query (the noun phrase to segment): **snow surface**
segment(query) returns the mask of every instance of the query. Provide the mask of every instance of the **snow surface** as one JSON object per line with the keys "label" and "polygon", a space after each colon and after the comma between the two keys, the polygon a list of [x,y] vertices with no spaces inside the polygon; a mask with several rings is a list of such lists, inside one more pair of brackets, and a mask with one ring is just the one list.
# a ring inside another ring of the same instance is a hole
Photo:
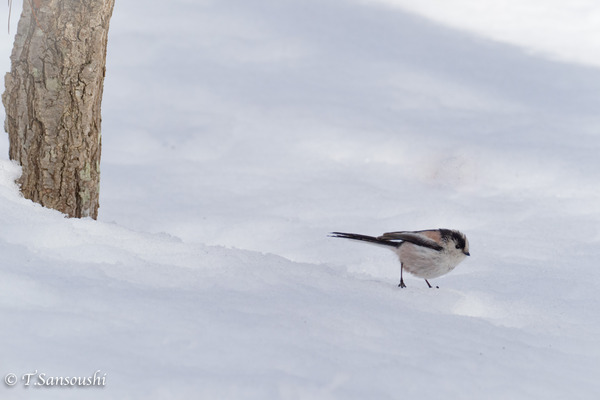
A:
{"label": "snow surface", "polygon": [[[98,370],[107,374],[105,388],[0,387],[2,399],[553,399],[596,399],[600,391],[600,298],[598,294],[600,243],[600,116],[600,69],[539,54],[526,38],[515,44],[500,43],[485,33],[443,25],[411,12],[411,2],[399,9],[377,1],[325,0],[151,0],[117,2],[111,24],[103,112],[103,151],[100,220],[73,220],[21,198],[14,183],[20,169],[7,159],[7,138],[0,140],[0,248],[1,375],[39,372],[52,376],[89,376]],[[458,228],[469,236],[472,256],[450,274],[434,281],[441,289],[429,290],[421,279],[406,277],[407,289],[396,288],[400,268],[393,254],[377,247],[326,237],[333,230],[371,234],[436,227]],[[546,34],[560,52],[563,30],[575,29],[577,21],[568,18]],[[497,14],[480,7],[467,13],[471,21],[494,20]],[[8,71],[12,34],[0,40],[3,67]],[[542,0],[551,16],[560,14],[567,5]],[[522,29],[498,15],[505,31]],[[600,6],[587,2],[591,14],[600,12]]]}
{"label": "snow surface", "polygon": [[468,30],[500,41],[528,47],[530,51],[537,52],[551,57],[600,67],[600,54],[592,49],[600,47],[600,10],[596,0],[576,0],[567,2],[560,0],[390,0],[363,0],[367,3],[376,2],[390,6],[397,7],[420,14],[439,22],[459,29]]}

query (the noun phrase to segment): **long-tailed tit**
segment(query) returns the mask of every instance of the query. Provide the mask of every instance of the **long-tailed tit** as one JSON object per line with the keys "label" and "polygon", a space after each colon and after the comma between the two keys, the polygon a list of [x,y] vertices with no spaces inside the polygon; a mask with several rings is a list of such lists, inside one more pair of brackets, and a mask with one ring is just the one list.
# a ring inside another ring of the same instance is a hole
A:
{"label": "long-tailed tit", "polygon": [[451,271],[469,255],[469,243],[465,235],[457,230],[441,229],[433,230],[389,232],[377,237],[351,233],[331,232],[332,237],[352,239],[383,246],[391,249],[397,254],[401,263],[401,270],[399,287],[406,287],[403,280],[403,270],[425,280],[428,286],[432,287],[428,280],[441,276]]}

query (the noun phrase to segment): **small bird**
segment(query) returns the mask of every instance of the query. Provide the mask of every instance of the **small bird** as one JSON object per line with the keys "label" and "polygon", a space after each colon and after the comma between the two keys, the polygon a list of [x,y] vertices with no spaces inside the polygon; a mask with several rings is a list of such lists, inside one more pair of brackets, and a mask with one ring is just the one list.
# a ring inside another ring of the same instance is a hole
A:
{"label": "small bird", "polygon": [[465,235],[457,230],[443,229],[433,229],[433,230],[389,232],[377,237],[368,236],[359,234],[338,232],[332,232],[330,237],[353,239],[387,247],[394,251],[398,255],[401,265],[401,270],[399,287],[405,288],[406,286],[403,280],[403,270],[425,280],[428,286],[432,288],[428,280],[441,276],[451,271],[469,255],[469,243]]}

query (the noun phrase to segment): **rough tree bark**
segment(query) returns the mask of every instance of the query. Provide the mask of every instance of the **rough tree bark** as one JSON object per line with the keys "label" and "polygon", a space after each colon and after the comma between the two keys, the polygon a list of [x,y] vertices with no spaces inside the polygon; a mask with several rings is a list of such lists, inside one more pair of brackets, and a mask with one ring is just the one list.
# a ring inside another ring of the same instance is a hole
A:
{"label": "rough tree bark", "polygon": [[24,0],[11,58],[12,68],[5,78],[6,89],[2,97],[6,112],[5,128],[9,135],[9,157],[22,165],[23,172],[19,182],[24,196],[47,207],[56,209],[72,217],[97,217],[98,209],[101,143],[101,103],[104,79],[108,28],[115,0]]}

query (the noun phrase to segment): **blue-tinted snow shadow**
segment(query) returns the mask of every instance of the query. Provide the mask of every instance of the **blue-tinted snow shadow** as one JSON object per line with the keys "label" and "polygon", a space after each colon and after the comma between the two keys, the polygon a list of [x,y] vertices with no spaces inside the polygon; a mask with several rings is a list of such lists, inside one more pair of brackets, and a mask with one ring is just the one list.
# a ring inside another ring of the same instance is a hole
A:
{"label": "blue-tinted snow shadow", "polygon": [[[236,129],[251,135],[260,130],[263,135],[291,135],[279,128],[287,122],[313,121],[312,125],[363,127],[371,136],[403,127],[424,132],[453,131],[452,135],[476,135],[490,125],[493,132],[518,138],[524,136],[519,132],[511,132],[511,123],[520,118],[537,121],[533,129],[550,132],[556,124],[555,116],[595,120],[600,99],[600,69],[551,60],[514,46],[502,44],[444,26],[396,8],[336,0],[294,2],[230,0],[211,4],[196,5],[183,1],[144,8],[130,5],[136,12],[125,10],[122,15],[156,23],[155,33],[136,32],[134,22],[120,20],[118,8],[112,25],[104,108],[104,129],[108,134],[125,126],[144,129],[165,142],[165,146],[196,135],[208,137],[223,136]],[[453,104],[453,98],[464,96],[469,96],[465,104]],[[495,100],[481,110],[477,108],[491,99]],[[415,74],[426,79],[414,83]],[[258,125],[256,129],[246,129],[246,125]],[[110,146],[112,140],[106,136],[105,144]]]}
{"label": "blue-tinted snow shadow", "polygon": [[343,1],[311,1],[274,7],[271,1],[262,3],[263,8],[239,1],[238,6],[245,7],[246,15],[261,20],[283,37],[309,39],[322,67],[331,66],[329,73],[325,67],[318,72],[328,74],[333,81],[342,86],[355,83],[345,81],[344,71],[361,71],[360,75],[364,80],[363,87],[372,88],[378,85],[368,85],[369,81],[378,81],[378,76],[369,75],[370,66],[380,63],[409,67],[469,86],[475,85],[518,103],[547,110],[583,114],[595,114],[600,96],[600,70],[583,66],[553,61],[514,46],[502,44],[444,26],[402,10],[373,5]]}

